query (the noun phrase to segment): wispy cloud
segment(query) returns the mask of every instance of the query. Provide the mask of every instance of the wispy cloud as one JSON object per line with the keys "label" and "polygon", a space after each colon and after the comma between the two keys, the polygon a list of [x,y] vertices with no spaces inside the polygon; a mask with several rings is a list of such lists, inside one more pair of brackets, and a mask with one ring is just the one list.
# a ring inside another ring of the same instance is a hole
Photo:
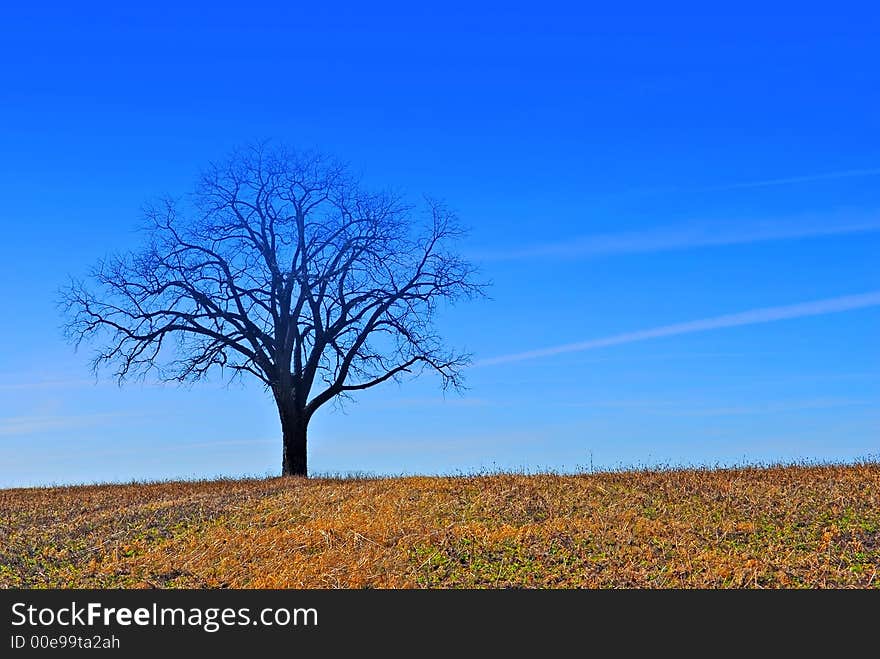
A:
{"label": "wispy cloud", "polygon": [[102,426],[117,420],[121,417],[132,416],[129,412],[81,415],[43,416],[21,416],[0,418],[0,436],[19,436],[51,431],[63,431],[81,428]]}
{"label": "wispy cloud", "polygon": [[0,382],[0,391],[38,390],[51,389],[71,389],[95,386],[95,380],[73,379],[68,380],[52,380],[25,382]]}
{"label": "wispy cloud", "polygon": [[821,398],[815,399],[776,401],[763,401],[759,404],[715,405],[687,400],[607,400],[560,403],[560,407],[618,410],[626,412],[636,410],[643,414],[650,413],[667,416],[724,416],[767,415],[806,411],[817,411],[847,407],[876,407],[879,400],[863,398]]}
{"label": "wispy cloud", "polygon": [[765,323],[782,320],[835,313],[880,305],[880,290],[866,293],[791,305],[762,308],[748,311],[664,326],[575,343],[566,344],[499,356],[477,361],[474,366],[483,366],[516,362],[568,353],[578,352],[658,338],[707,331],[717,329]]}
{"label": "wispy cloud", "polygon": [[714,191],[768,187],[803,183],[818,182],[828,180],[880,176],[880,168],[869,168],[867,169],[855,169],[779,178],[773,178],[712,186],[701,188],[701,190]]}
{"label": "wispy cloud", "polygon": [[854,218],[848,213],[846,219],[806,217],[770,221],[724,222],[707,222],[665,226],[651,229],[573,237],[566,240],[483,252],[473,256],[485,261],[501,261],[540,258],[583,258],[632,253],[646,253],[720,246],[875,232],[880,231],[880,212],[870,216]]}

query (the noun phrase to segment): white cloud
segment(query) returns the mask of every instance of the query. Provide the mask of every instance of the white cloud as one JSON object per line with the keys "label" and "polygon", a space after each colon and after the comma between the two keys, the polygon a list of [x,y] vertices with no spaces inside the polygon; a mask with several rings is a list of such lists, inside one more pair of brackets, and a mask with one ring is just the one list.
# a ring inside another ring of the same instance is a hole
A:
{"label": "white cloud", "polygon": [[0,436],[19,436],[51,431],[60,431],[105,425],[121,417],[132,416],[128,411],[120,413],[109,413],[82,415],[44,416],[21,416],[0,418]]}
{"label": "white cloud", "polygon": [[739,326],[758,324],[803,317],[835,313],[880,305],[880,291],[865,293],[791,305],[764,308],[648,329],[580,342],[554,346],[489,358],[477,361],[474,366],[483,366],[509,363],[636,342],[651,339]]}
{"label": "white cloud", "polygon": [[0,382],[0,391],[38,390],[51,389],[74,389],[87,387],[96,385],[95,380],[73,379],[67,380],[51,380],[24,382]]}
{"label": "white cloud", "polygon": [[720,185],[703,188],[703,190],[714,191],[767,187],[841,179],[880,176],[880,168],[845,170],[807,175],[767,179]]}
{"label": "white cloud", "polygon": [[572,237],[565,240],[479,253],[475,258],[487,261],[499,261],[544,258],[582,258],[635,253],[648,253],[709,247],[866,233],[880,231],[880,213],[855,217],[850,212],[842,219],[831,217],[806,217],[757,222],[704,222],[665,226],[652,229]]}

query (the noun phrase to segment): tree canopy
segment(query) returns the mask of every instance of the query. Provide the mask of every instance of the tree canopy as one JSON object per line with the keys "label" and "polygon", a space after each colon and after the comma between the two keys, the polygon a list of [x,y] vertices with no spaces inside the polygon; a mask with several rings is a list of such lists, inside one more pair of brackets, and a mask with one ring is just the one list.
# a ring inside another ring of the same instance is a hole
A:
{"label": "tree canopy", "polygon": [[[433,325],[438,303],[481,295],[484,286],[475,280],[475,268],[453,250],[463,233],[453,213],[440,202],[426,198],[418,208],[392,193],[367,191],[342,163],[318,154],[262,145],[237,152],[225,163],[208,168],[193,193],[182,202],[168,199],[147,209],[147,243],[142,251],[117,255],[99,262],[87,281],[72,281],[62,294],[68,315],[67,334],[77,345],[86,338],[99,344],[93,363],[96,370],[109,365],[119,380],[152,372],[165,381],[197,381],[215,370],[256,377],[273,393],[281,418],[285,447],[282,472],[306,474],[305,430],[314,412],[331,399],[429,369],[440,376],[444,387],[461,388],[468,355],[447,347]],[[290,443],[303,445],[292,452]]]}

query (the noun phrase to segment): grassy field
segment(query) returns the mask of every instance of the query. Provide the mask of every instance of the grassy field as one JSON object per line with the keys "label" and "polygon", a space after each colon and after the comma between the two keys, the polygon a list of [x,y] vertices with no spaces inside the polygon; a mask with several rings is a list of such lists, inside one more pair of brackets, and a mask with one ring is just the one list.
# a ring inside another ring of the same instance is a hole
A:
{"label": "grassy field", "polygon": [[0,490],[0,587],[295,587],[318,588],[406,587],[450,588],[467,587],[880,587],[880,463],[854,465],[618,472],[577,475],[504,475],[378,479],[282,479],[169,483]]}

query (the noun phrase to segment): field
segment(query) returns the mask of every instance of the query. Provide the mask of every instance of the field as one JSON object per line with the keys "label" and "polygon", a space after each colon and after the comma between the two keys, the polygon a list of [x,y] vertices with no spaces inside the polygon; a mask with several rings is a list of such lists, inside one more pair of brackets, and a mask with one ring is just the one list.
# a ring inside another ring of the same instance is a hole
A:
{"label": "field", "polygon": [[0,490],[0,587],[397,588],[543,587],[556,588],[880,587],[880,463],[854,465],[611,472],[576,475],[496,475],[378,479],[296,479],[234,480]]}

